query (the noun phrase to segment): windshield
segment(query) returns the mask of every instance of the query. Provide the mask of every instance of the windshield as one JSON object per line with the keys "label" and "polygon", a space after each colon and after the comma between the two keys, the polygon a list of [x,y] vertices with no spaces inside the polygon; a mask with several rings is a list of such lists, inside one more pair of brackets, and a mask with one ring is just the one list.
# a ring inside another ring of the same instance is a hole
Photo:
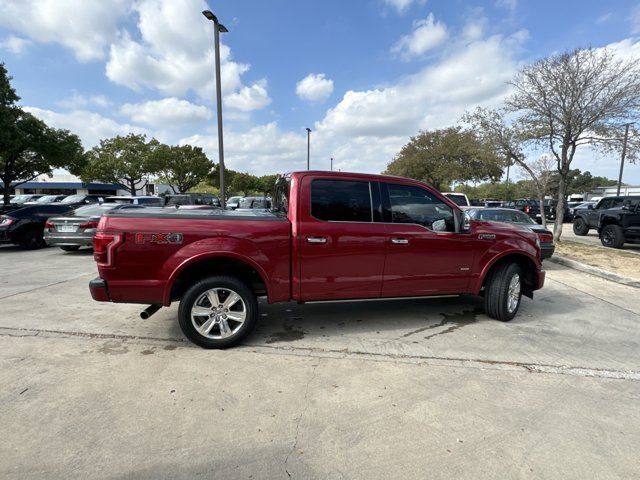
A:
{"label": "windshield", "polygon": [[36,202],[39,203],[46,203],[55,202],[58,197],[59,196],[53,195],[45,195],[37,200]]}
{"label": "windshield", "polygon": [[537,224],[534,220],[524,213],[518,210],[514,210],[506,209],[502,210],[492,209],[479,209],[472,212],[472,218],[485,221],[495,221],[507,223],[526,224]]}
{"label": "windshield", "polygon": [[60,203],[65,204],[77,203],[82,201],[85,197],[85,195],[70,195],[60,202]]}
{"label": "windshield", "polygon": [[72,214],[74,216],[99,216],[108,211],[119,205],[115,203],[110,204],[97,204],[80,207],[74,210]]}
{"label": "windshield", "polygon": [[456,205],[461,206],[468,206],[468,203],[466,198],[465,195],[459,194],[447,194],[446,196],[456,204]]}
{"label": "windshield", "polygon": [[31,195],[18,195],[11,199],[12,204],[13,203],[23,203],[33,198]]}

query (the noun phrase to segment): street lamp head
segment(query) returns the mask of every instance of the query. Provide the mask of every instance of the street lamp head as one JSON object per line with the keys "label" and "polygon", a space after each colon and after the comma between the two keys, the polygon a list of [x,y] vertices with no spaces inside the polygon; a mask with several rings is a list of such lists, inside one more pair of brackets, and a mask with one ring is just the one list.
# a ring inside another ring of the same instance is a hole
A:
{"label": "street lamp head", "polygon": [[311,129],[307,127],[306,130],[308,133],[311,133],[312,130]]}
{"label": "street lamp head", "polygon": [[224,25],[220,24],[218,24],[218,28],[219,32],[223,33],[227,33],[228,31],[228,30]]}
{"label": "street lamp head", "polygon": [[206,10],[201,13],[207,18],[207,19],[212,21],[215,23],[219,22],[218,21],[216,16],[209,10]]}

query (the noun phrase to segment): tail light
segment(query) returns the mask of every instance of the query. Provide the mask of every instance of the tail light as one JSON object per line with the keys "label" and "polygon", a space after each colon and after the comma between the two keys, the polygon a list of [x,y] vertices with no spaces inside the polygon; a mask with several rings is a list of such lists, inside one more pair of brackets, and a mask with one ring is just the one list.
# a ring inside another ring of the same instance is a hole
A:
{"label": "tail light", "polygon": [[8,226],[14,223],[14,219],[10,217],[6,216],[0,216],[0,226]]}
{"label": "tail light", "polygon": [[99,232],[94,237],[94,260],[97,262],[98,266],[105,267],[113,266],[114,254],[115,248],[121,243],[122,239],[121,235]]}
{"label": "tail light", "polygon": [[91,221],[83,223],[79,225],[79,228],[84,229],[95,229],[98,227],[98,223],[100,223],[96,220],[92,221]]}
{"label": "tail light", "polygon": [[550,233],[538,233],[538,237],[539,237],[541,243],[553,243],[553,235]]}
{"label": "tail light", "polygon": [[44,228],[47,230],[51,230],[49,231],[55,230],[55,225],[51,222],[48,220],[46,220]]}

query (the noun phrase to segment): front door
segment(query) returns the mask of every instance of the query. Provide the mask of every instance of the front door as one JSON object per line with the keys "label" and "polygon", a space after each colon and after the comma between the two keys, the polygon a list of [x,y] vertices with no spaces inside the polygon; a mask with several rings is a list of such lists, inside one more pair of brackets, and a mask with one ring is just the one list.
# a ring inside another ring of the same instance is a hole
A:
{"label": "front door", "polygon": [[300,188],[301,195],[300,212],[296,235],[299,272],[292,273],[299,276],[299,298],[306,301],[315,300],[365,298],[380,297],[386,245],[386,229],[383,223],[373,223],[379,213],[380,196],[377,183],[356,179],[308,176],[303,178]]}
{"label": "front door", "polygon": [[433,193],[419,186],[388,183],[383,185],[382,196],[387,224],[387,254],[384,271],[382,297],[413,296],[462,293],[467,291],[477,243],[470,233],[455,233],[454,209]]}

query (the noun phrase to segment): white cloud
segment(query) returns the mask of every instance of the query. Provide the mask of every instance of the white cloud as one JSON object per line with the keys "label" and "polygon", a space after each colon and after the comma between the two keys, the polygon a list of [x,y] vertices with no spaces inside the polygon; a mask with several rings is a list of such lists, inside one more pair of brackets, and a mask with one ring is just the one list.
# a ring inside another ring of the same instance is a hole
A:
{"label": "white cloud", "polygon": [[384,0],[385,4],[396,9],[397,13],[401,15],[405,13],[413,3],[418,3],[422,4],[426,2],[423,0],[408,0]]}
{"label": "white cloud", "polygon": [[126,13],[128,6],[126,0],[102,0],[98,1],[76,0],[3,0],[0,4],[0,26],[19,33],[35,41],[45,43],[59,43],[72,50],[79,61],[99,60],[103,58],[106,45],[116,37],[120,17]]}
{"label": "white cloud", "polygon": [[84,95],[74,91],[72,96],[56,102],[61,107],[69,109],[80,109],[92,106],[103,108],[109,107],[112,103],[106,96],[101,94],[95,95]]}
{"label": "white cloud", "polygon": [[10,52],[15,55],[21,55],[26,50],[28,46],[32,44],[30,40],[12,35],[10,35],[0,42],[0,49],[6,50]]}
{"label": "white cloud", "polygon": [[271,99],[268,94],[266,88],[267,84],[265,79],[249,87],[245,86],[237,92],[227,95],[224,100],[226,105],[230,108],[236,109],[245,112],[256,110],[264,108],[271,103]]}
{"label": "white cloud", "polygon": [[310,74],[296,84],[296,93],[301,99],[313,102],[323,102],[332,94],[334,87],[332,80],[326,78],[325,74],[321,73],[322,74]]}
{"label": "white cloud", "polygon": [[392,52],[399,54],[406,60],[419,56],[433,49],[444,42],[448,37],[448,32],[445,24],[435,20],[434,14],[430,13],[426,19],[414,21],[413,27],[413,31],[408,35],[403,36],[392,48]]}
{"label": "white cloud", "polygon": [[[225,130],[224,140],[225,150],[225,163],[228,168],[241,171],[249,171],[255,174],[267,174],[305,169],[306,165],[306,135],[281,130],[276,123],[272,123],[256,126],[244,132],[240,132],[229,129]],[[215,134],[205,136],[198,134],[179,140],[179,144],[189,144],[202,147],[210,158],[217,162],[218,154],[217,138]]]}
{"label": "white cloud", "polygon": [[[201,11],[207,8],[207,4],[202,0],[172,0],[171,2],[159,0],[139,0],[133,7],[138,15],[137,29],[140,33],[133,34],[126,31],[121,32],[119,39],[111,45],[106,74],[111,81],[138,91],[144,88],[149,88],[170,96],[181,96],[192,90],[202,98],[213,99],[215,95],[214,70],[213,25],[202,16]],[[231,52],[228,46],[221,44],[220,49],[223,95],[232,94],[243,88],[241,76],[249,70],[249,65],[232,60]]]}
{"label": "white cloud", "polygon": [[158,100],[148,101],[135,104],[124,104],[120,109],[123,114],[127,116],[134,122],[158,128],[176,128],[187,125],[192,125],[204,122],[212,117],[212,113],[206,106],[198,105],[174,97]]}
{"label": "white cloud", "polygon": [[504,8],[510,11],[510,12],[514,12],[517,7],[518,0],[496,0],[495,3],[496,7],[503,8]]}
{"label": "white cloud", "polygon": [[62,129],[67,129],[76,134],[81,138],[84,148],[88,149],[98,144],[100,139],[112,137],[118,135],[125,135],[129,133],[139,133],[150,134],[147,129],[133,125],[127,124],[121,124],[111,119],[90,111],[82,110],[75,110],[62,113],[40,108],[27,106],[23,108],[45,122],[49,126]]}

